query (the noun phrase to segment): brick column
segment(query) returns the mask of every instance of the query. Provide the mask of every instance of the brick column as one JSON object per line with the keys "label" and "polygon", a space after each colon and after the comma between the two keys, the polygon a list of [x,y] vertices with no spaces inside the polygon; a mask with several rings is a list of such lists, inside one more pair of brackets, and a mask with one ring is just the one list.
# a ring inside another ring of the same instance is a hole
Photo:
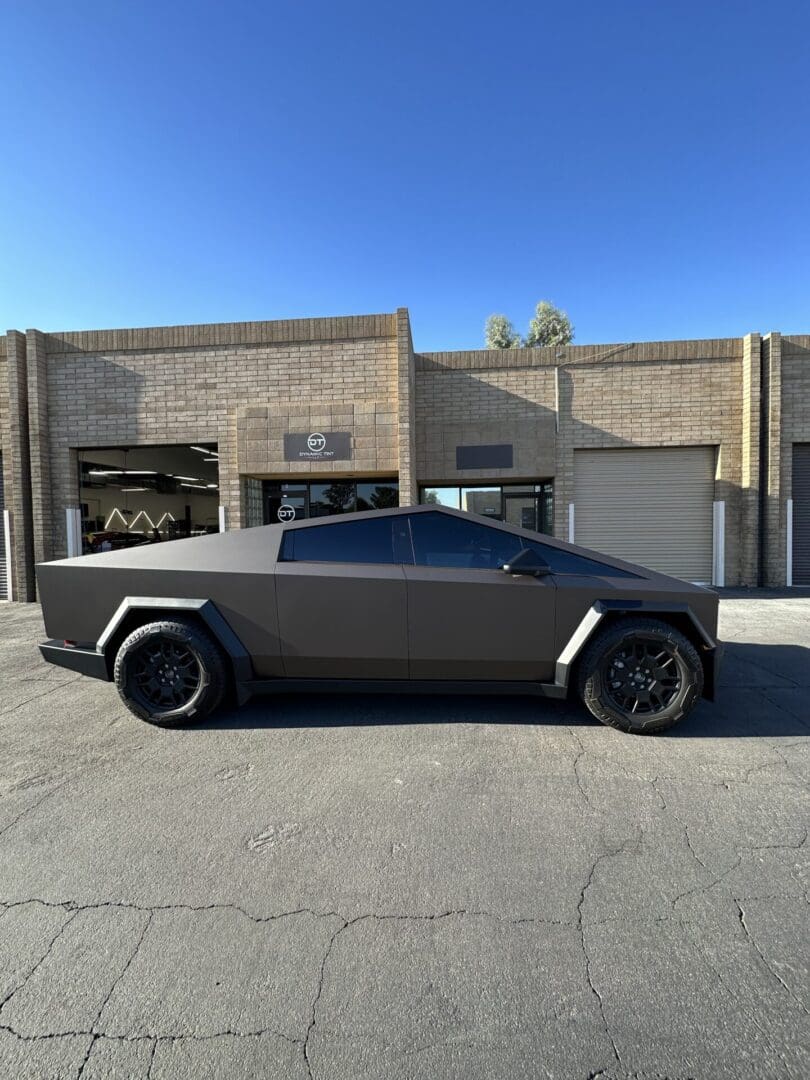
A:
{"label": "brick column", "polygon": [[415,365],[408,309],[398,308],[396,314],[397,350],[398,449],[399,487],[399,504],[403,506],[417,505],[418,501],[418,482],[415,472],[415,429],[414,412],[415,390]]}
{"label": "brick column", "polygon": [[30,460],[28,434],[28,399],[26,369],[26,337],[18,331],[9,331],[6,338],[7,352],[8,415],[3,450],[3,465],[6,508],[10,511],[11,536],[10,567],[13,596],[18,601],[34,601],[35,591],[30,482]]}
{"label": "brick column", "polygon": [[783,586],[786,581],[786,503],[787,493],[783,493],[782,446],[781,442],[782,424],[782,342],[780,332],[771,332],[762,341],[762,379],[763,413],[762,449],[765,477],[764,508],[764,584],[768,586]]}
{"label": "brick column", "polygon": [[554,369],[555,387],[556,427],[554,491],[554,523],[553,534],[557,539],[569,540],[568,504],[574,500],[573,398],[574,394],[574,375],[572,369],[561,365]]}
{"label": "brick column", "polygon": [[757,586],[759,570],[760,498],[760,424],[761,402],[761,341],[759,333],[750,333],[743,339],[742,384],[741,480],[739,584],[746,586]]}
{"label": "brick column", "polygon": [[53,534],[54,524],[52,511],[53,495],[51,482],[50,449],[48,434],[48,385],[45,335],[36,330],[28,330],[26,336],[29,415],[29,436],[34,555],[36,563],[54,558]]}

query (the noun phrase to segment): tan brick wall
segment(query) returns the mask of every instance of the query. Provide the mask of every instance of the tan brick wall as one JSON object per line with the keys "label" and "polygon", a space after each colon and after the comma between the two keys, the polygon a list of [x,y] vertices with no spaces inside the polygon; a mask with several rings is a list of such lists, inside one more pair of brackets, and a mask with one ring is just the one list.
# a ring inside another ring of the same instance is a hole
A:
{"label": "tan brick wall", "polygon": [[[553,348],[421,354],[417,358],[417,469],[420,482],[542,479],[553,475],[555,483],[555,534],[567,537],[567,504],[573,500],[574,450],[584,448],[710,445],[719,447],[715,497],[726,501],[726,582],[749,579],[756,552],[741,553],[739,540],[742,520],[743,338]],[[455,445],[462,443],[514,443],[515,467],[510,470],[455,470]],[[749,356],[749,421],[755,416],[758,378]],[[758,362],[758,336],[752,337],[751,348]],[[749,467],[757,471],[749,450]]]}
{"label": "tan brick wall", "polygon": [[[810,336],[722,339],[492,351],[447,352],[414,355],[407,309],[384,315],[48,334],[11,332],[0,340],[0,430],[6,486],[17,526],[12,548],[22,590],[30,592],[33,546],[39,559],[65,554],[65,507],[78,504],[77,448],[215,442],[219,444],[221,495],[232,528],[255,523],[261,511],[260,489],[252,476],[399,474],[401,503],[417,502],[419,483],[555,480],[555,533],[565,537],[576,449],[630,446],[716,445],[719,454],[714,497],[726,500],[726,584],[756,581],[760,470],[764,469],[765,563],[768,584],[785,583],[785,506],[790,493],[792,443],[810,440]],[[291,463],[283,461],[283,433],[320,429],[351,432],[354,458],[349,462]],[[506,442],[514,446],[515,464],[511,470],[456,470],[456,446]]]}
{"label": "tan brick wall", "polygon": [[[45,335],[50,471],[53,517],[46,537],[44,528],[36,529],[36,543],[51,546],[52,558],[66,552],[65,507],[78,503],[77,448],[218,442],[220,458],[220,497],[232,528],[247,524],[241,474],[280,475],[296,473],[397,472],[397,347],[395,315],[268,323]],[[355,438],[354,460],[343,463],[290,463],[283,461],[282,430],[349,430]]]}
{"label": "tan brick wall", "polygon": [[[416,469],[419,483],[443,482],[470,483],[499,479],[530,479],[551,477],[555,470],[555,409],[554,370],[541,350],[510,350],[428,354],[418,355],[416,359]],[[456,447],[460,445],[496,444],[511,443],[514,449],[514,468],[507,470],[457,470],[456,465]]]}
{"label": "tan brick wall", "polygon": [[782,569],[781,584],[785,583],[787,529],[786,516],[787,499],[792,497],[792,455],[794,443],[810,443],[810,335],[781,336],[781,423],[779,429],[779,440],[780,478],[778,500],[778,530],[771,540],[777,566]]}

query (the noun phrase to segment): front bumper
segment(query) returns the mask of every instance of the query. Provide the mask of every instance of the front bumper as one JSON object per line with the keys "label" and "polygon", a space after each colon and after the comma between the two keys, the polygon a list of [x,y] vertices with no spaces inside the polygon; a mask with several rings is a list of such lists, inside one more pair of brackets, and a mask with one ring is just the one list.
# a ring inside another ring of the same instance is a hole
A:
{"label": "front bumper", "polygon": [[50,640],[39,645],[42,655],[47,662],[72,670],[84,675],[106,681],[110,680],[105,656],[94,649],[75,646],[68,646],[61,642],[54,640]]}

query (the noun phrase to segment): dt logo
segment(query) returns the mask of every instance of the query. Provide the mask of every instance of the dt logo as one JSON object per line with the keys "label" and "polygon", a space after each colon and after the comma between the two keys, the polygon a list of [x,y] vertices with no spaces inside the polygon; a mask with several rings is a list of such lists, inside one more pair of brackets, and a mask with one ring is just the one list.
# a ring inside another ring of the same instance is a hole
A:
{"label": "dt logo", "polygon": [[280,522],[288,522],[293,520],[296,515],[296,511],[294,507],[288,504],[282,504],[277,511],[277,516]]}
{"label": "dt logo", "polygon": [[307,439],[307,445],[310,451],[314,453],[320,453],[326,448],[326,439],[324,435],[316,432],[309,435]]}

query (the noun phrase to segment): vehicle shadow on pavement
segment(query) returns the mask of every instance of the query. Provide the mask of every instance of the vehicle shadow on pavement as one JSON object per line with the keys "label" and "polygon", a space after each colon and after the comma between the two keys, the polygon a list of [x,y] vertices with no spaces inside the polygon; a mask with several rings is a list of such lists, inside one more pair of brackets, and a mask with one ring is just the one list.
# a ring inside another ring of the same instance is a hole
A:
{"label": "vehicle shadow on pavement", "polygon": [[[356,693],[322,694],[295,693],[256,698],[240,709],[230,709],[186,730],[263,728],[421,725],[459,722],[472,724],[599,726],[574,696],[564,702],[530,696]],[[810,735],[810,649],[802,646],[730,642],[726,644],[719,690],[715,702],[702,701],[685,721],[667,733],[669,737],[694,738],[707,737],[724,738]]]}

